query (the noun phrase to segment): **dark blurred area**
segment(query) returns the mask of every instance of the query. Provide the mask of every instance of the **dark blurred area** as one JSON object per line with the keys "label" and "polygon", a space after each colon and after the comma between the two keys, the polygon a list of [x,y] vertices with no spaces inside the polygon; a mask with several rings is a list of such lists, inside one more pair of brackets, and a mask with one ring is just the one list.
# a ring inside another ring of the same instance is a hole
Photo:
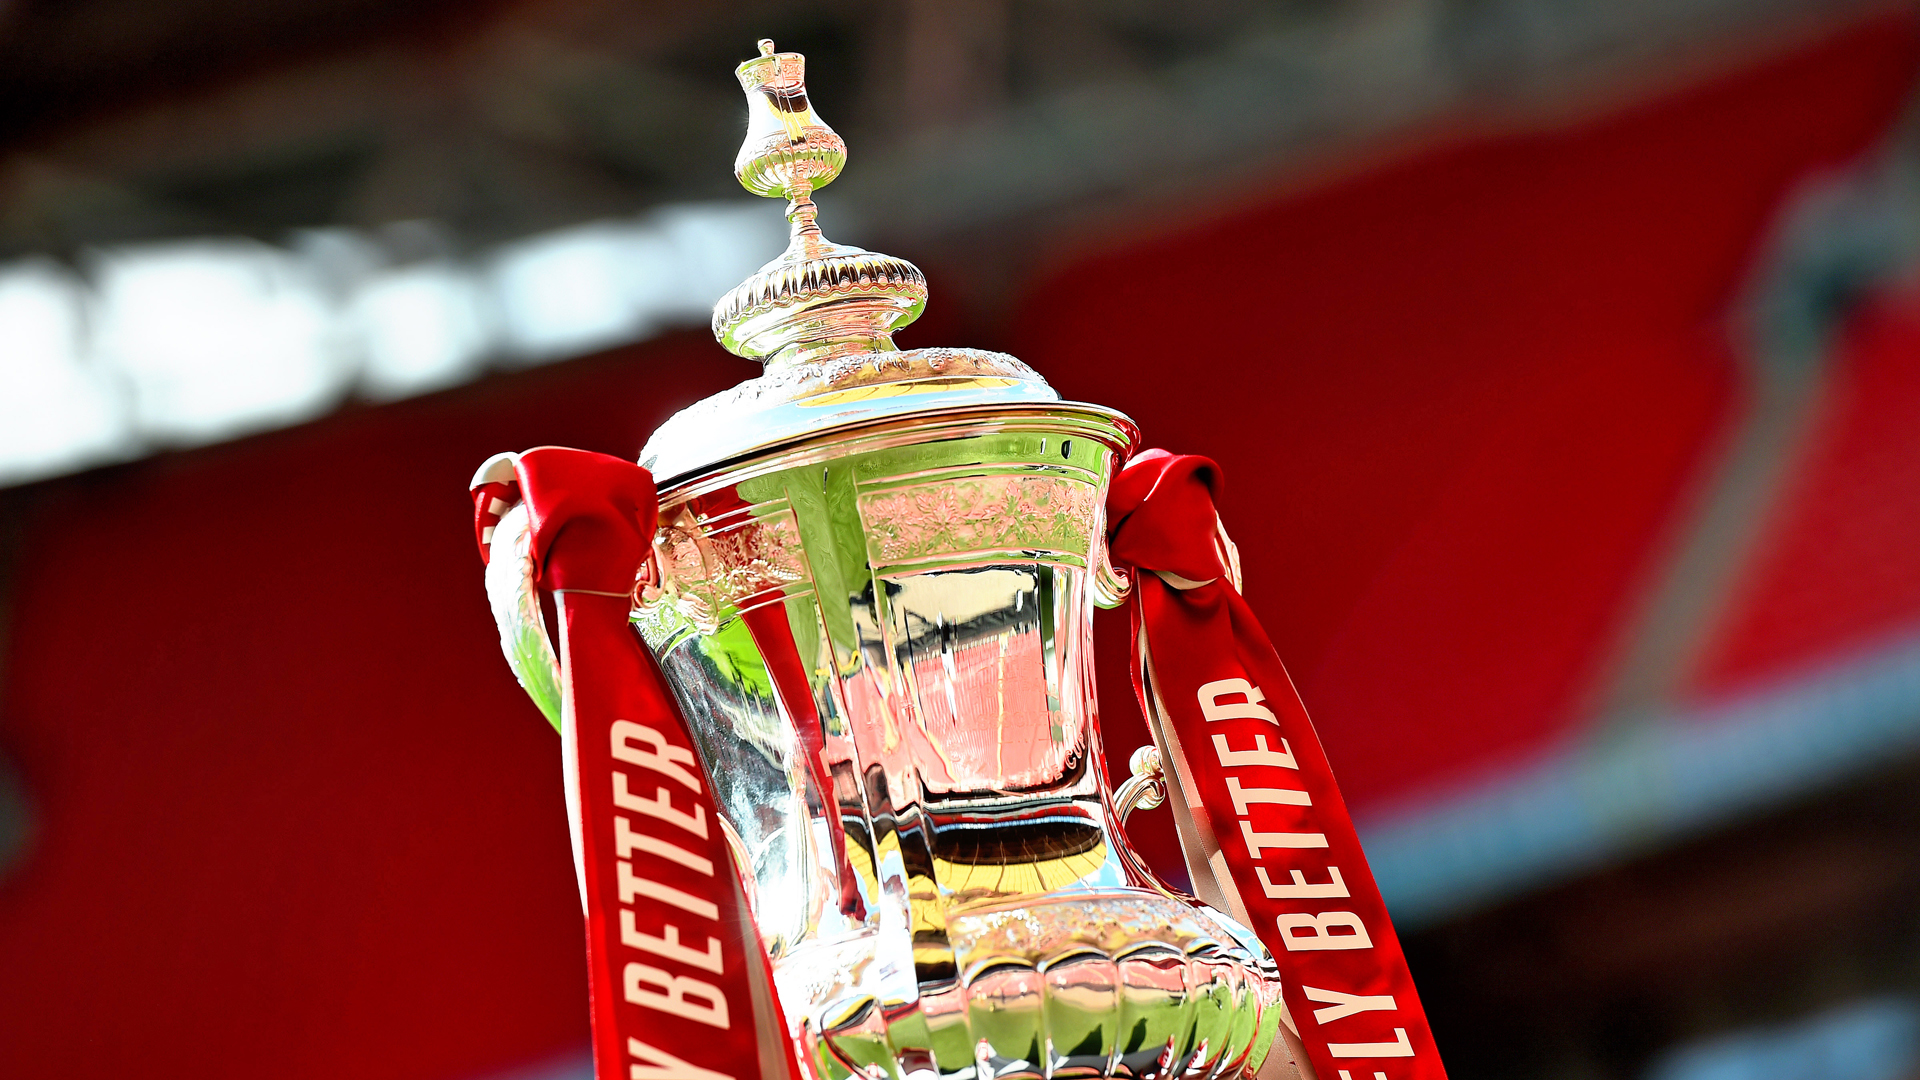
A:
{"label": "dark blurred area", "polygon": [[[731,70],[763,36],[807,55],[813,101],[852,147],[846,176],[819,197],[828,234],[911,259],[929,271],[933,302],[902,344],[995,347],[1021,356],[1065,394],[1131,413],[1151,444],[1219,460],[1252,600],[1314,714],[1403,937],[1451,1074],[1493,1080],[1920,1080],[1920,11],[1853,0],[1103,0],[738,3],[0,0],[0,1075],[550,1080],[588,1076],[581,932],[554,736],[502,663],[473,550],[466,480],[491,453],[554,442],[629,456],[667,415],[754,373],[704,330],[707,305],[781,247],[780,208],[742,193],[729,173],[744,114]],[[1097,625],[1109,769],[1143,742],[1119,619]],[[1181,874],[1166,818],[1143,812],[1129,826],[1144,852]]]}

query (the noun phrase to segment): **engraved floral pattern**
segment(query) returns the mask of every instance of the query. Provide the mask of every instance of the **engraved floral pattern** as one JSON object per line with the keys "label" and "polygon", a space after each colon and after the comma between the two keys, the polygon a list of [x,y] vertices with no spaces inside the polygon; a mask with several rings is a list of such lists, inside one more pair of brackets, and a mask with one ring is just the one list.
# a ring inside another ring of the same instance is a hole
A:
{"label": "engraved floral pattern", "polygon": [[784,509],[709,533],[683,513],[659,531],[654,550],[660,577],[657,589],[643,589],[642,608],[661,602],[672,603],[697,626],[711,628],[724,613],[754,595],[806,580],[808,575],[797,526],[790,510]]}
{"label": "engraved floral pattern", "polygon": [[1096,511],[1093,485],[1061,476],[1002,475],[946,480],[860,495],[860,514],[868,535],[869,551],[876,566],[927,557],[1007,550],[1042,550],[1087,557],[1090,551]]}

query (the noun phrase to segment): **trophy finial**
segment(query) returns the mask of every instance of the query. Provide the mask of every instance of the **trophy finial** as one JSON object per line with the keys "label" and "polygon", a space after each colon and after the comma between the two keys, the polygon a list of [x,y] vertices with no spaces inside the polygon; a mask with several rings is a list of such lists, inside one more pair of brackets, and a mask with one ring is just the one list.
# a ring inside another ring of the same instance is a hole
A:
{"label": "trophy finial", "polygon": [[736,75],[749,101],[748,131],[735,162],[735,174],[746,189],[758,195],[799,201],[837,177],[846,162],[846,147],[840,136],[813,111],[805,89],[805,59],[800,53],[776,53],[771,38],[758,41],[759,55],[737,66]]}
{"label": "trophy finial", "polygon": [[827,241],[819,229],[812,192],[836,179],[846,163],[846,143],[814,111],[805,87],[805,58],[799,53],[777,52],[771,39],[760,39],[757,56],[737,66],[736,74],[749,102],[748,129],[733,169],[742,186],[757,195],[786,199],[791,232],[788,250],[722,298],[714,310],[713,331],[723,346],[738,355],[763,360],[770,368],[857,353],[895,351],[890,334],[916,319],[925,306],[927,291],[924,274],[905,260]]}

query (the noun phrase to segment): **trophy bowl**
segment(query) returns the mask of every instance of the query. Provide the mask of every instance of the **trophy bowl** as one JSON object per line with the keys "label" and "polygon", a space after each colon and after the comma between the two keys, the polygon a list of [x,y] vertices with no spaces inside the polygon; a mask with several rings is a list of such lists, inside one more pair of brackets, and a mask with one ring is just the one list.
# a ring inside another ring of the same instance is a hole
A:
{"label": "trophy bowl", "polygon": [[[633,618],[688,719],[739,865],[750,868],[749,901],[787,1016],[799,1019],[812,1061],[825,1077],[878,1070],[903,1076],[1228,1076],[1262,1057],[1276,1033],[1271,961],[1251,932],[1161,883],[1130,850],[1105,775],[1092,668],[1092,614],[1102,595],[1105,485],[1135,435],[1125,417],[1090,405],[981,402],[838,430],[664,485],[652,569],[637,591]],[[1000,374],[940,378],[942,397],[992,397],[1017,379],[1030,397],[1038,379],[989,354],[974,354],[971,364]],[[901,353],[903,372],[926,358]]]}

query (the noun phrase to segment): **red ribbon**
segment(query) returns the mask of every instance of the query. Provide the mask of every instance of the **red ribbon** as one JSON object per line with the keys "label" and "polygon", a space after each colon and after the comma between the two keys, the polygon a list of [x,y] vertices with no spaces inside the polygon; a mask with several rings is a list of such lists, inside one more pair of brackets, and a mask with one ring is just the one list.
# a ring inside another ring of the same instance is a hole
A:
{"label": "red ribbon", "polygon": [[1230,905],[1267,944],[1281,969],[1285,1002],[1319,1080],[1444,1080],[1446,1075],[1400,946],[1317,735],[1268,637],[1231,580],[1231,560],[1215,511],[1221,472],[1209,459],[1151,450],[1134,457],[1114,480],[1109,498],[1110,554],[1115,563],[1134,571],[1134,680],[1148,715],[1161,718],[1159,734],[1196,829]]}
{"label": "red ribbon", "polygon": [[[596,1080],[801,1080],[802,1075],[773,992],[769,966],[744,902],[740,875],[684,720],[656,667],[629,623],[632,589],[656,530],[657,496],[650,473],[624,460],[575,450],[542,447],[519,456],[516,487],[529,508],[533,562],[542,588],[555,596],[568,762],[581,820],[590,992]],[[512,486],[491,482],[475,493],[476,531],[483,553]]]}

